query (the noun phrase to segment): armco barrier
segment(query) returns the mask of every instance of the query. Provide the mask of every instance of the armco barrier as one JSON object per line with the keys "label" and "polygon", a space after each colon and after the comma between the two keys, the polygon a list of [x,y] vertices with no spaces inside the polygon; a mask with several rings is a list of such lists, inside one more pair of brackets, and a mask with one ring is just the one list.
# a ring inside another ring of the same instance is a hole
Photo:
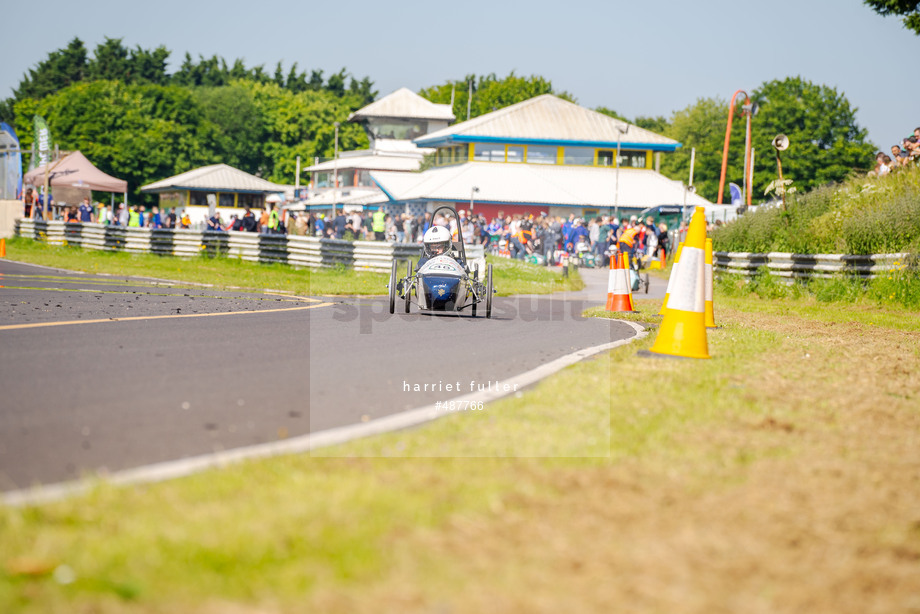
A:
{"label": "armco barrier", "polygon": [[771,252],[771,253],[714,252],[714,271],[752,276],[765,266],[772,275],[788,278],[832,277],[840,274],[869,278],[893,270],[906,263],[910,256],[906,253],[871,255],[801,254]]}
{"label": "armco barrier", "polygon": [[[202,253],[264,263],[285,263],[298,267],[329,267],[341,265],[363,270],[389,272],[393,260],[417,259],[421,254],[421,245],[368,241],[350,241],[291,235],[273,235],[231,231],[218,232],[181,229],[174,230],[108,226],[90,223],[68,224],[61,221],[38,221],[22,219],[16,222],[15,231],[18,235],[58,245],[78,246],[87,249],[192,257]],[[484,254],[481,245],[467,245],[466,249],[468,260],[480,259]]]}

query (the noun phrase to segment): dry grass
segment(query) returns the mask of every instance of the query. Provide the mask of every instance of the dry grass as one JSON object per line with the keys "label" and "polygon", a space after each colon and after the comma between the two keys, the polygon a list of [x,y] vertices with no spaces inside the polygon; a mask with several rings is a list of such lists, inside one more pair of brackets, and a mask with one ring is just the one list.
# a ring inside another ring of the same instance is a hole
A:
{"label": "dry grass", "polygon": [[[32,611],[120,612],[267,613],[489,612],[814,613],[920,612],[920,322],[915,313],[801,301],[764,301],[743,297],[717,302],[719,329],[709,332],[712,361],[641,360],[634,352],[655,337],[568,370],[521,398],[495,404],[481,424],[462,423],[464,438],[535,437],[540,429],[526,422],[530,408],[557,405],[557,417],[603,412],[610,420],[610,455],[605,458],[339,458],[293,457],[261,462],[176,482],[136,489],[103,489],[92,498],[25,513],[0,513],[0,536],[17,556],[37,552],[37,562],[82,560],[81,574],[105,578],[112,586],[75,591],[27,576],[27,560],[0,555],[0,562],[23,566],[6,586],[7,603]],[[384,455],[399,439],[463,452],[465,443],[450,440],[450,418],[426,428],[352,444],[344,453]],[[612,407],[584,404],[558,405],[556,386],[596,385],[597,369],[606,369],[615,386]],[[658,309],[652,301],[638,301],[646,316]],[[559,429],[554,438],[576,437]]]}
{"label": "dry grass", "polygon": [[[760,357],[754,372],[727,377],[722,394],[735,395],[740,404],[717,420],[695,425],[674,435],[673,443],[615,463],[549,467],[521,460],[514,467],[519,486],[486,514],[453,517],[445,526],[414,531],[393,541],[391,569],[363,590],[322,590],[314,598],[318,609],[331,612],[555,612],[566,609],[581,612],[920,612],[920,332],[898,333],[870,325],[809,322],[785,316],[722,310],[724,329],[710,334],[716,347],[741,326],[774,333],[780,347]],[[676,363],[667,362],[655,369],[671,370]]]}

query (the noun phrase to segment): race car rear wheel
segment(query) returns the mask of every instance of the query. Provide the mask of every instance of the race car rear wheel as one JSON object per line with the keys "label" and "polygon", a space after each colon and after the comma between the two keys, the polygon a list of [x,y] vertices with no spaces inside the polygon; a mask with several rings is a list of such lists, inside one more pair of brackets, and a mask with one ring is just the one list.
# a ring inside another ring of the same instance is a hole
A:
{"label": "race car rear wheel", "polygon": [[486,304],[485,308],[486,314],[486,318],[491,318],[493,290],[493,277],[492,264],[488,264],[486,276]]}
{"label": "race car rear wheel", "polygon": [[389,294],[388,293],[389,305],[389,313],[394,315],[395,311],[396,288],[397,282],[397,263],[395,259],[392,262],[390,278],[388,286]]}
{"label": "race car rear wheel", "polygon": [[409,314],[410,312],[410,302],[412,286],[413,264],[409,259],[407,268],[406,287],[404,288],[405,292],[404,313]]}

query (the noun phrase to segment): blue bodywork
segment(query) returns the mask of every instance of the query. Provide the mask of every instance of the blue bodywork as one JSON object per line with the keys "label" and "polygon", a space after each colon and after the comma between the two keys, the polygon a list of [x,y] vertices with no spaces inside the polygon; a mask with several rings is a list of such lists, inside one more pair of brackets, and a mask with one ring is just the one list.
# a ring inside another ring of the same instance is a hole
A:
{"label": "blue bodywork", "polygon": [[453,276],[444,276],[426,275],[420,278],[428,309],[435,310],[454,310],[459,297],[457,296],[460,282],[460,278]]}

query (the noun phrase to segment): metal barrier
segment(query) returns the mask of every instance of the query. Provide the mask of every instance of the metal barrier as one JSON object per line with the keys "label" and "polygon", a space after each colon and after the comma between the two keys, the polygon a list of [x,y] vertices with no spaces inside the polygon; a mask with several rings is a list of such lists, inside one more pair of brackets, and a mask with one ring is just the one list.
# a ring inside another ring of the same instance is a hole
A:
{"label": "metal barrier", "polygon": [[[323,267],[344,266],[362,270],[389,272],[393,260],[417,259],[421,254],[421,245],[412,243],[395,243],[371,241],[351,241],[292,235],[261,234],[232,231],[198,231],[183,229],[173,230],[110,226],[94,223],[66,223],[62,221],[39,221],[20,218],[15,225],[15,234],[55,245],[77,246],[87,249],[157,254],[165,256],[194,257],[203,253],[209,256],[221,256],[263,263],[285,263],[297,267]],[[467,245],[466,249],[468,260],[484,257],[482,245]]]}
{"label": "metal barrier", "polygon": [[750,277],[754,275],[763,267],[767,267],[771,275],[789,278],[832,277],[838,275],[851,275],[869,279],[899,268],[911,257],[909,253],[869,255],[805,254],[780,253],[776,252],[761,253],[713,252],[713,265],[715,271],[744,275]]}

